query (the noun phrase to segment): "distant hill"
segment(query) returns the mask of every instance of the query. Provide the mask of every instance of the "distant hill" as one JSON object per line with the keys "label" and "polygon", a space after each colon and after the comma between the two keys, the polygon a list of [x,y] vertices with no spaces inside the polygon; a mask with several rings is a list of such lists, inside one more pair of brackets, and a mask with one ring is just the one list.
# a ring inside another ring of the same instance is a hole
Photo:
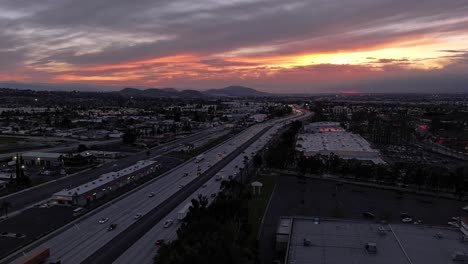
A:
{"label": "distant hill", "polygon": [[172,92],[176,93],[179,91],[177,89],[173,88],[159,88],[159,90],[167,92]]}
{"label": "distant hill", "polygon": [[206,94],[217,96],[237,96],[244,97],[257,96],[257,97],[270,95],[270,94],[258,91],[252,88],[240,86],[229,86],[224,88],[218,89],[211,89],[204,92]]}
{"label": "distant hill", "polygon": [[163,88],[161,89],[151,88],[143,90],[138,89],[134,88],[125,88],[117,92],[118,93],[125,96],[142,97],[202,97],[206,96],[202,93],[198,91],[192,90],[187,90],[179,91],[173,88]]}
{"label": "distant hill", "polygon": [[205,91],[191,90],[185,90],[168,87],[162,88],[148,88],[146,89],[129,87],[116,91],[117,87],[113,86],[95,86],[83,84],[75,84],[69,83],[63,84],[41,83],[26,83],[10,81],[0,81],[0,88],[8,88],[25,90],[44,91],[62,91],[66,92],[69,91],[92,92],[110,92],[114,94],[119,94],[124,96],[145,97],[194,97],[198,98],[203,97],[218,96],[241,97],[252,97],[271,96],[272,94],[258,91],[252,88],[240,86],[230,86],[218,89],[210,89]]}

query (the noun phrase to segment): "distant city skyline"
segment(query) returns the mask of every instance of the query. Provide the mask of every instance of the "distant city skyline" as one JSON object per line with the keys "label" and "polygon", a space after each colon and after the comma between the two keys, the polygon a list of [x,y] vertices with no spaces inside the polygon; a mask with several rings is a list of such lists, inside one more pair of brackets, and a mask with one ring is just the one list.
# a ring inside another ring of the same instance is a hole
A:
{"label": "distant city skyline", "polygon": [[468,92],[468,2],[455,0],[429,0],[425,2],[396,0],[307,1],[253,0],[161,1],[140,0],[136,1],[112,0],[53,1],[47,0],[34,2],[13,0],[3,0],[0,6],[0,82],[14,81],[27,83],[82,84],[98,87],[171,87],[189,89],[219,88],[231,85],[241,85],[272,93],[372,92],[380,93],[395,92]]}

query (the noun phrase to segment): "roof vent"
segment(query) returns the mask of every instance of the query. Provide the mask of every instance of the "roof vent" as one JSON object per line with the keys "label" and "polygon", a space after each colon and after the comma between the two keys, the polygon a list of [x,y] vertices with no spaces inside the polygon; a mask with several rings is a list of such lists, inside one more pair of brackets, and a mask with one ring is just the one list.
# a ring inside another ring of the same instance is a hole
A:
{"label": "roof vent", "polygon": [[376,243],[374,243],[368,242],[365,247],[365,248],[367,251],[368,252],[374,254],[378,253],[377,252],[377,247]]}

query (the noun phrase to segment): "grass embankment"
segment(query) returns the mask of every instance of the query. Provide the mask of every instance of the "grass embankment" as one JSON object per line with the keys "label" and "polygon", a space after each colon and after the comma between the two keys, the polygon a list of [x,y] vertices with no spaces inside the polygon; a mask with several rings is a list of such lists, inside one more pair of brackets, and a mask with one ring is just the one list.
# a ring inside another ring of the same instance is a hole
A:
{"label": "grass embankment", "polygon": [[267,206],[276,184],[276,176],[270,175],[260,175],[254,180],[261,182],[263,186],[259,195],[257,194],[253,195],[249,203],[249,222],[251,225],[251,229],[250,240],[256,240],[257,236],[261,223],[264,214]]}

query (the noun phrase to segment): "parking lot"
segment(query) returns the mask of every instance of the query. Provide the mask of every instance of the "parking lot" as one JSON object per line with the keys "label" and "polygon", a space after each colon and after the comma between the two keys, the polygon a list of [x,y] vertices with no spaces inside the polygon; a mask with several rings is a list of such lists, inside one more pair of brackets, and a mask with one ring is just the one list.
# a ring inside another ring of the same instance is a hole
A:
{"label": "parking lot", "polygon": [[[20,214],[19,217],[13,217],[0,223],[0,233],[5,232],[10,232],[24,235],[24,237],[12,237],[0,236],[0,256],[2,256],[8,252],[42,235],[52,231],[72,220],[73,218],[72,212],[73,208],[69,207],[54,207],[50,208],[35,208],[29,209]],[[49,217],[44,217],[45,212]]]}
{"label": "parking lot", "polygon": [[[401,213],[405,213],[416,221],[421,219],[424,224],[445,226],[449,227],[448,223],[455,216],[459,216],[462,212],[460,208],[468,204],[460,201],[404,193],[400,194],[393,191],[348,185],[338,185],[334,182],[310,179],[300,182],[295,176],[278,176],[276,187],[267,213],[265,218],[264,227],[260,241],[260,253],[263,263],[271,263],[274,258],[274,249],[275,233],[280,216],[287,216],[298,215],[354,219],[376,221],[385,220],[391,223],[402,223]],[[369,212],[374,215],[375,219],[366,218],[362,213]]]}
{"label": "parking lot", "polygon": [[[34,240],[40,236],[40,235],[48,233],[71,221],[74,218],[72,212],[74,208],[70,207],[54,206],[48,208],[33,208],[27,209],[19,214],[1,222],[0,223],[0,234],[4,232],[11,233],[18,233],[24,235],[24,237],[20,238],[8,236],[0,236],[0,257],[13,250]],[[177,165],[183,161],[176,158],[164,156],[160,156],[155,159],[162,165],[162,171],[167,171],[177,166]],[[128,191],[132,188],[138,186],[136,185],[122,187],[118,194]],[[102,199],[93,204],[93,206],[97,206],[106,202],[108,199]],[[110,196],[109,199],[116,197],[114,196]],[[14,206],[11,210],[15,210]]]}
{"label": "parking lot", "polygon": [[420,165],[426,165],[451,168],[449,167],[455,167],[463,165],[463,161],[425,150],[422,147],[414,145],[401,146],[399,145],[387,145],[379,147],[379,151],[380,150],[384,156],[386,161],[397,163],[416,163]]}

